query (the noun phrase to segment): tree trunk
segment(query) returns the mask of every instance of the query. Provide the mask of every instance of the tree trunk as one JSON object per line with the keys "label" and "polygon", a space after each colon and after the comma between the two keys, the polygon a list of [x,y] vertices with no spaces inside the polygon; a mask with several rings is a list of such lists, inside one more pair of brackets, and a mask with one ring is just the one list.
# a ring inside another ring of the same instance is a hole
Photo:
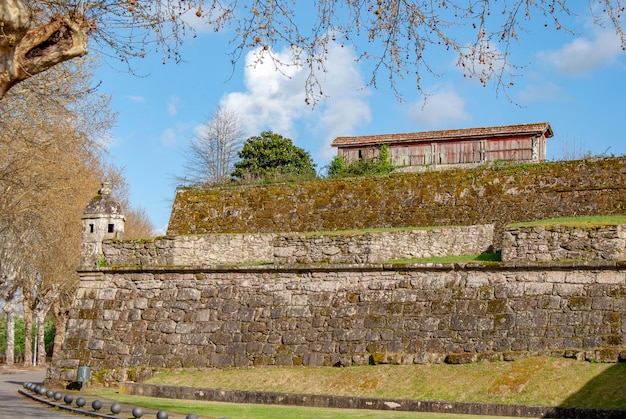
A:
{"label": "tree trunk", "polygon": [[45,333],[45,312],[41,311],[36,313],[37,335],[37,352],[36,361],[37,365],[46,365],[46,358],[45,341],[44,337]]}
{"label": "tree trunk", "polygon": [[0,20],[2,27],[0,34],[0,101],[9,89],[25,79],[44,71],[64,61],[87,54],[87,35],[91,29],[91,24],[81,14],[71,14],[67,16],[55,15],[48,24],[33,27],[33,17],[28,9],[21,0],[1,0],[0,5]]}
{"label": "tree trunk", "polygon": [[60,302],[57,300],[53,306],[53,311],[55,322],[55,333],[53,347],[53,351],[52,358],[57,359],[61,351],[65,338],[65,334],[67,321],[69,314],[67,310],[60,307]]}
{"label": "tree trunk", "polygon": [[32,366],[33,356],[32,345],[33,319],[33,315],[32,311],[25,301],[24,305],[24,323],[25,327],[24,346],[24,366]]}
{"label": "tree trunk", "polygon": [[3,309],[7,316],[6,340],[5,361],[6,365],[14,365],[15,361],[15,311],[14,311],[16,304],[13,300],[7,301]]}

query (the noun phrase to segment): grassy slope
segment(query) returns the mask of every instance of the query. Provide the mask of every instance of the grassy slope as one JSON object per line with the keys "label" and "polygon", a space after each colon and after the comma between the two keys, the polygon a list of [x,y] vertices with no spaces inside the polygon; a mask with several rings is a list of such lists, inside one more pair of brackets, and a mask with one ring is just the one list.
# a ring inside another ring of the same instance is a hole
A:
{"label": "grassy slope", "polygon": [[516,223],[511,226],[515,227],[542,226],[561,225],[568,226],[589,227],[626,224],[626,216],[622,215],[613,215],[611,216],[589,216],[573,217],[553,218],[555,219],[538,220],[530,222]]}
{"label": "grassy slope", "polygon": [[626,364],[601,364],[584,362],[561,358],[535,357],[512,362],[485,362],[462,365],[411,365],[407,366],[383,365],[344,368],[264,367],[240,369],[226,369],[190,370],[162,373],[152,378],[148,383],[202,387],[280,392],[326,394],[370,397],[517,404],[552,406],[566,406],[626,409]]}

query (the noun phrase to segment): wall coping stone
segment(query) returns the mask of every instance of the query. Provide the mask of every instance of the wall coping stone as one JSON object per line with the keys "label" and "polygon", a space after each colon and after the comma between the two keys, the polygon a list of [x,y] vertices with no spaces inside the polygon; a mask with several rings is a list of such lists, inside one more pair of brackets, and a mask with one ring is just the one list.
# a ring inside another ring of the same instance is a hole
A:
{"label": "wall coping stone", "polygon": [[446,270],[462,270],[466,269],[492,271],[508,270],[512,269],[533,270],[540,268],[544,270],[562,270],[575,269],[594,270],[626,267],[626,260],[617,261],[613,260],[598,261],[551,261],[545,262],[529,261],[495,262],[482,263],[478,262],[456,263],[402,263],[392,264],[388,263],[340,264],[288,264],[243,266],[239,265],[173,266],[146,266],[142,265],[132,266],[111,266],[88,269],[84,267],[77,271],[81,275],[92,273],[159,273],[182,272],[190,273],[201,272],[230,272],[247,273],[298,272],[355,271],[359,272],[366,271],[429,270],[435,271]]}

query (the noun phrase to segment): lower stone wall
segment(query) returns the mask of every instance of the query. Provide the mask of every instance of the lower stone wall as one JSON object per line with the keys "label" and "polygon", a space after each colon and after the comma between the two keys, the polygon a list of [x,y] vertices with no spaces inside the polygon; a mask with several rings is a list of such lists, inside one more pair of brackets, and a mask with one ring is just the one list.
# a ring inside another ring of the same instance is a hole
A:
{"label": "lower stone wall", "polygon": [[341,232],[322,234],[300,234],[296,233],[278,234],[217,234],[163,237],[126,241],[108,240],[103,243],[103,253],[107,265],[157,265],[200,266],[226,264],[265,263],[283,264],[288,263],[381,263],[396,259],[404,259],[454,255],[478,254],[486,251],[493,245],[493,225],[444,227],[424,229],[401,229],[389,231],[359,232]]}
{"label": "lower stone wall", "polygon": [[138,368],[213,367],[242,367],[254,365],[343,365],[381,363],[469,362],[484,359],[512,359],[530,354],[551,354],[613,363],[626,357],[626,269],[621,263],[524,264],[466,265],[351,265],[226,267],[206,269],[128,268],[108,268],[79,272],[82,280],[71,313],[62,354],[47,372],[49,384],[75,380],[78,365],[91,366],[93,378],[106,370],[117,371],[106,380],[117,381],[131,380]]}
{"label": "lower stone wall", "polygon": [[502,261],[547,261],[570,260],[622,260],[626,258],[626,226],[622,225],[585,227],[581,226],[556,225],[521,227],[508,228],[503,232],[502,249]]}

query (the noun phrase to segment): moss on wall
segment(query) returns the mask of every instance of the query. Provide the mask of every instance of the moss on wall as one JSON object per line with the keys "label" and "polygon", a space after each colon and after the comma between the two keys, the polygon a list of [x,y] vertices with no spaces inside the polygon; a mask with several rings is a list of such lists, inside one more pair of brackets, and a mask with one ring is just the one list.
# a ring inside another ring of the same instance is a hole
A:
{"label": "moss on wall", "polygon": [[213,233],[243,233],[329,231],[370,228],[445,225],[469,225],[493,223],[498,228],[509,223],[564,216],[626,214],[626,157],[605,159],[517,165],[496,164],[485,168],[394,174],[386,176],[313,181],[296,184],[275,184],[252,186],[228,186],[205,189],[190,188],[177,190],[168,230],[169,235]]}

